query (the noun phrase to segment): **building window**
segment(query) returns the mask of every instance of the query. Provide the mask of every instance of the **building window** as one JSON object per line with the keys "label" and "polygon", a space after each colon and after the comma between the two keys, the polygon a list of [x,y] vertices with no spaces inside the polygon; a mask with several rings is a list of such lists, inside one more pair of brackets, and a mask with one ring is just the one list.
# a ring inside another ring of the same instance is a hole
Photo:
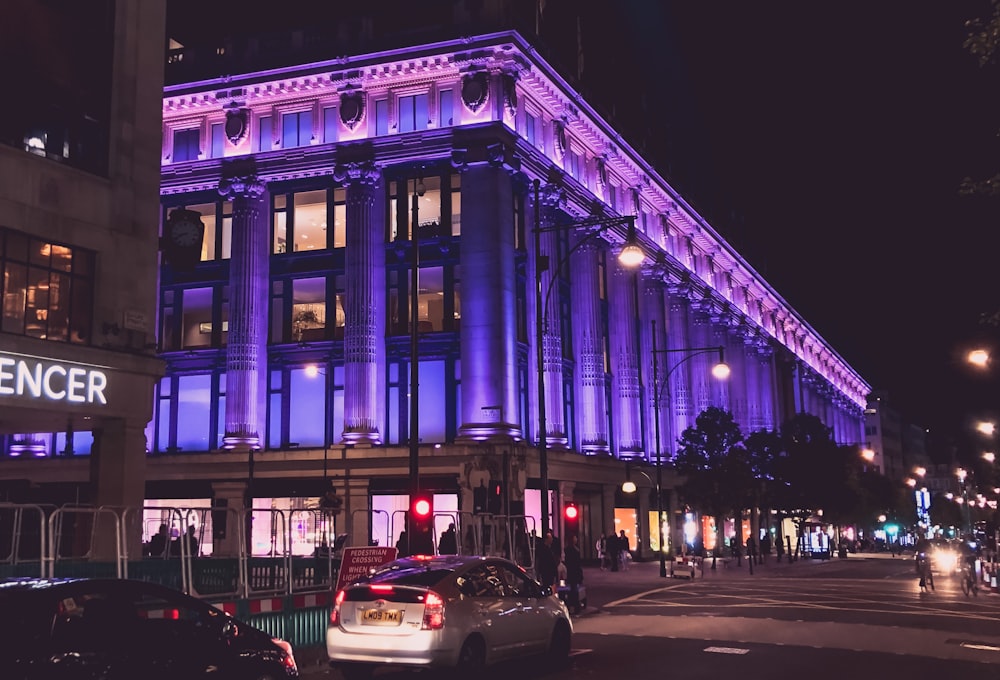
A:
{"label": "building window", "polygon": [[212,347],[213,328],[213,288],[191,288],[182,291],[181,318],[182,349],[194,349]]}
{"label": "building window", "polygon": [[258,124],[256,152],[266,152],[272,150],[273,141],[272,120],[270,116],[263,116],[258,119]]}
{"label": "building window", "polygon": [[[290,193],[275,194],[273,198],[273,254],[282,254],[326,249],[328,236],[328,191],[324,189]],[[335,194],[335,198],[339,197],[342,202],[334,208],[335,218],[340,217],[339,245],[343,246],[346,211],[343,189],[339,194]],[[335,223],[335,245],[338,236]]]}
{"label": "building window", "polygon": [[439,127],[445,127],[454,125],[454,103],[453,90],[450,89],[440,90],[438,95],[439,111]]}
{"label": "building window", "polygon": [[326,309],[326,279],[323,277],[296,279],[292,281],[292,324],[291,335],[293,340],[297,342],[306,342],[322,340],[326,339],[327,314]]}
{"label": "building window", "polygon": [[426,129],[428,120],[428,99],[427,94],[416,94],[418,95],[403,96],[399,98],[399,131],[402,133]]}
{"label": "building window", "polygon": [[172,158],[173,162],[180,162],[197,160],[199,156],[199,144],[200,140],[199,131],[197,128],[182,130],[175,130],[173,138],[173,151]]}
{"label": "building window", "polygon": [[3,318],[0,330],[36,338],[80,344],[90,343],[93,313],[95,256],[92,252],[46,241],[12,230],[0,229],[0,271],[2,275]]}
{"label": "building window", "polygon": [[339,131],[339,123],[337,107],[325,107],[323,110],[323,143],[330,143],[338,141]]}
{"label": "building window", "polygon": [[211,158],[220,158],[224,157],[225,142],[226,138],[225,134],[224,123],[216,123],[211,125]]}
{"label": "building window", "polygon": [[202,222],[205,228],[200,258],[203,262],[230,258],[231,249],[232,205],[231,201],[216,201],[218,202],[186,205],[187,209],[200,213]]}
{"label": "building window", "polygon": [[388,101],[384,99],[375,102],[375,135],[379,136],[388,135]]}
{"label": "building window", "polygon": [[312,137],[312,111],[301,111],[303,112],[288,113],[282,114],[282,135],[281,144],[282,148],[291,148],[309,145]]}
{"label": "building window", "polygon": [[177,378],[177,387],[176,410],[177,416],[176,449],[186,451],[210,451],[210,435],[212,406],[216,401],[212,388],[212,377],[209,373],[202,375],[182,375]]}
{"label": "building window", "polygon": [[536,146],[537,122],[536,117],[529,112],[526,112],[525,117],[525,137],[529,144]]}

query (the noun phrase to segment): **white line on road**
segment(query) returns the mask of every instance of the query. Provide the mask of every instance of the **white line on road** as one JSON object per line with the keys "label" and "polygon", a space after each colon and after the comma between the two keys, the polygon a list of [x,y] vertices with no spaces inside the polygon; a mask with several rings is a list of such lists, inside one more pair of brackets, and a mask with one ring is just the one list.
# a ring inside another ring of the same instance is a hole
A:
{"label": "white line on road", "polygon": [[743,648],[721,647],[706,647],[703,651],[708,653],[729,654],[741,655],[749,653],[749,649]]}

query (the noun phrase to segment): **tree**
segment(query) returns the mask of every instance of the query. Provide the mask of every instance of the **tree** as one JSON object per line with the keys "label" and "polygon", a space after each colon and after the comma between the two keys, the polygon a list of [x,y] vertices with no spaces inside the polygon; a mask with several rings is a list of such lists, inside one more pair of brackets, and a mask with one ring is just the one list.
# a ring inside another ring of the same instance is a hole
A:
{"label": "tree", "polygon": [[776,476],[780,483],[775,486],[774,507],[795,521],[798,535],[801,536],[803,524],[816,510],[829,508],[834,512],[838,512],[843,499],[838,497],[838,491],[843,493],[844,466],[845,457],[832,437],[832,431],[815,414],[799,413],[784,423],[779,430],[783,450],[775,462]]}
{"label": "tree", "polygon": [[[678,448],[674,463],[677,470],[685,479],[678,489],[685,501],[715,517],[717,527],[721,529],[723,516],[734,509],[738,520],[750,494],[754,479],[748,452],[742,445],[743,435],[731,412],[715,407],[709,407],[696,418],[695,425],[686,429],[678,440]],[[722,532],[718,531],[713,556],[721,550]],[[737,520],[737,536],[740,537],[740,524]]]}
{"label": "tree", "polygon": [[[976,18],[965,22],[968,33],[963,45],[978,61],[981,67],[994,64],[1000,45],[1000,0],[991,0],[991,14],[985,18]],[[977,180],[967,177],[961,182],[959,192],[964,195],[974,195],[995,196],[1000,195],[1000,173],[996,173],[989,178]]]}

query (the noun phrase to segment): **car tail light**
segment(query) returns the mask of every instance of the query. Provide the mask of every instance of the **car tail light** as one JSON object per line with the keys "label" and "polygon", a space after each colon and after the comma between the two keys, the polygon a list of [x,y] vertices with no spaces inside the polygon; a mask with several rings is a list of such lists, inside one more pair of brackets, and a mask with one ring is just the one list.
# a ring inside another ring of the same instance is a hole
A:
{"label": "car tail light", "polygon": [[345,591],[341,589],[336,596],[330,615],[330,625],[335,626],[339,625],[340,615],[340,609],[345,597]]}
{"label": "car tail light", "polygon": [[428,591],[425,597],[424,604],[424,611],[421,630],[438,630],[444,627],[444,600],[436,593],[432,591]]}
{"label": "car tail light", "polygon": [[284,655],[282,661],[283,665],[288,669],[293,671],[297,671],[297,665],[294,658],[293,650],[291,644],[286,641],[279,638],[272,638],[272,642],[278,646],[283,651]]}

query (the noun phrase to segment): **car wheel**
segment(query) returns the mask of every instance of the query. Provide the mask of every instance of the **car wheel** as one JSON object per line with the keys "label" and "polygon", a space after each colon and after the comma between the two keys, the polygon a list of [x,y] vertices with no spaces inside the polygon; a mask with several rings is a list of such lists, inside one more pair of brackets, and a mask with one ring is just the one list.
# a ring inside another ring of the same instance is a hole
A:
{"label": "car wheel", "polygon": [[485,645],[482,639],[478,637],[471,637],[466,640],[461,649],[459,655],[456,669],[460,675],[465,676],[467,672],[480,670],[485,667],[486,657]]}
{"label": "car wheel", "polygon": [[547,660],[552,668],[560,668],[566,665],[568,661],[571,648],[571,633],[568,625],[563,621],[559,621],[553,631],[548,650]]}

